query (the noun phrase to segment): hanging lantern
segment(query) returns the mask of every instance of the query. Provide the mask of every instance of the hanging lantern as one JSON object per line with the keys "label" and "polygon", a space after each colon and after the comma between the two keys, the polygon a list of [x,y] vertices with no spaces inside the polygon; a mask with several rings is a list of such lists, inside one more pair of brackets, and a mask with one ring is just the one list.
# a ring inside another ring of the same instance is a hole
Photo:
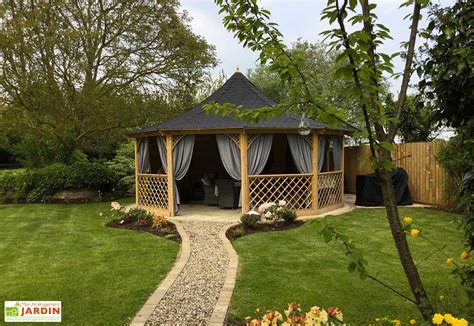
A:
{"label": "hanging lantern", "polygon": [[309,135],[311,132],[311,126],[308,118],[307,118],[305,113],[302,113],[300,122],[298,126],[298,133],[303,136]]}

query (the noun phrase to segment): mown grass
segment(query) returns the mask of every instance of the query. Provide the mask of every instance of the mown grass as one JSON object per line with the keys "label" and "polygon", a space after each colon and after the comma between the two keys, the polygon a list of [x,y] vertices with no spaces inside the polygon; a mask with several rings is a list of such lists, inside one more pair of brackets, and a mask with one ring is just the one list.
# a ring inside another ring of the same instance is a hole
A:
{"label": "mown grass", "polygon": [[[253,234],[236,240],[233,244],[239,256],[239,273],[231,304],[229,315],[231,320],[241,322],[258,307],[263,310],[276,309],[283,313],[287,302],[299,301],[305,309],[315,305],[326,307],[337,306],[342,309],[347,321],[352,325],[366,325],[378,317],[386,317],[400,319],[406,325],[411,318],[420,319],[420,315],[414,305],[370,280],[360,280],[357,274],[350,274],[347,269],[348,261],[344,254],[341,244],[332,242],[327,245],[316,232],[317,221],[309,221],[299,228],[286,231]],[[344,215],[326,217],[327,221],[348,235],[360,248],[369,262],[368,271],[406,294],[410,293],[393,241],[383,209],[357,209]],[[451,267],[446,264],[446,257],[439,252],[420,262],[433,252],[433,247],[420,237],[414,238],[409,237],[409,241],[415,261],[419,262],[419,271],[434,303],[439,311],[470,318],[469,313],[468,301],[458,279],[450,274]],[[458,260],[461,249],[461,234],[453,220],[457,215],[428,209],[418,208],[401,208],[401,216],[411,216],[416,224],[426,235]]]}
{"label": "mown grass", "polygon": [[[124,325],[135,314],[171,268],[180,247],[177,243],[157,237],[149,233],[104,227],[106,218],[99,216],[100,212],[107,212],[110,208],[109,202],[95,204],[69,205],[34,204],[16,205],[0,205],[0,302],[7,300],[61,300],[63,309],[63,323],[69,325]],[[0,318],[3,322],[3,309],[0,309]]]}

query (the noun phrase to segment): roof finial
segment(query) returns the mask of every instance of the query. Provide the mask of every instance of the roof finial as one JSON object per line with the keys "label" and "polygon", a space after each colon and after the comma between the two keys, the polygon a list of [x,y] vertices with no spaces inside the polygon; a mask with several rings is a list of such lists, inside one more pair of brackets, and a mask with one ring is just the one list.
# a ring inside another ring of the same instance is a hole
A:
{"label": "roof finial", "polygon": [[239,67],[238,65],[236,68],[236,72],[240,72]]}

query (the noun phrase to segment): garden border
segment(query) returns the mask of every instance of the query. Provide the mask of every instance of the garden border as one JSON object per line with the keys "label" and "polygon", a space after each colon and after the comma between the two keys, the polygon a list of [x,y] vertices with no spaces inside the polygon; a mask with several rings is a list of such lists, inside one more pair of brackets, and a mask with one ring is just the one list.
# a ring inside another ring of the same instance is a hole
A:
{"label": "garden border", "polygon": [[240,224],[238,223],[232,223],[232,224],[224,226],[219,233],[219,237],[229,257],[229,262],[227,267],[223,286],[221,289],[219,296],[208,324],[212,326],[224,325],[225,320],[235,285],[236,281],[239,259],[237,254],[226,234],[227,230],[231,227]]}
{"label": "garden border", "polygon": [[145,325],[158,304],[172,285],[187,263],[189,259],[191,250],[190,247],[190,241],[188,236],[181,224],[177,221],[172,221],[176,226],[177,230],[181,237],[181,244],[177,259],[172,269],[141,308],[134,317],[130,324],[131,326]]}

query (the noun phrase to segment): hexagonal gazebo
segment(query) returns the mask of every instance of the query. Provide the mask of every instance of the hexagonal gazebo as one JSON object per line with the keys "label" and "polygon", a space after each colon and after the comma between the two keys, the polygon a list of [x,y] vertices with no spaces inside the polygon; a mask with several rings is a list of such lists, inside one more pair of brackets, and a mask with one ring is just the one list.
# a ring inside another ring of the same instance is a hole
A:
{"label": "hexagonal gazebo", "polygon": [[178,214],[181,203],[190,202],[225,208],[240,208],[243,213],[256,208],[263,203],[284,200],[289,208],[296,210],[299,215],[314,215],[335,209],[343,206],[344,173],[343,169],[344,151],[344,135],[350,133],[349,129],[341,128],[330,129],[324,124],[312,119],[308,119],[310,129],[305,136],[297,132],[302,116],[290,114],[251,124],[230,117],[206,113],[203,109],[204,104],[213,102],[241,105],[249,110],[277,103],[266,96],[241,73],[236,72],[217,90],[202,102],[174,118],[151,127],[133,131],[127,135],[135,139],[136,205],[170,216]]}

